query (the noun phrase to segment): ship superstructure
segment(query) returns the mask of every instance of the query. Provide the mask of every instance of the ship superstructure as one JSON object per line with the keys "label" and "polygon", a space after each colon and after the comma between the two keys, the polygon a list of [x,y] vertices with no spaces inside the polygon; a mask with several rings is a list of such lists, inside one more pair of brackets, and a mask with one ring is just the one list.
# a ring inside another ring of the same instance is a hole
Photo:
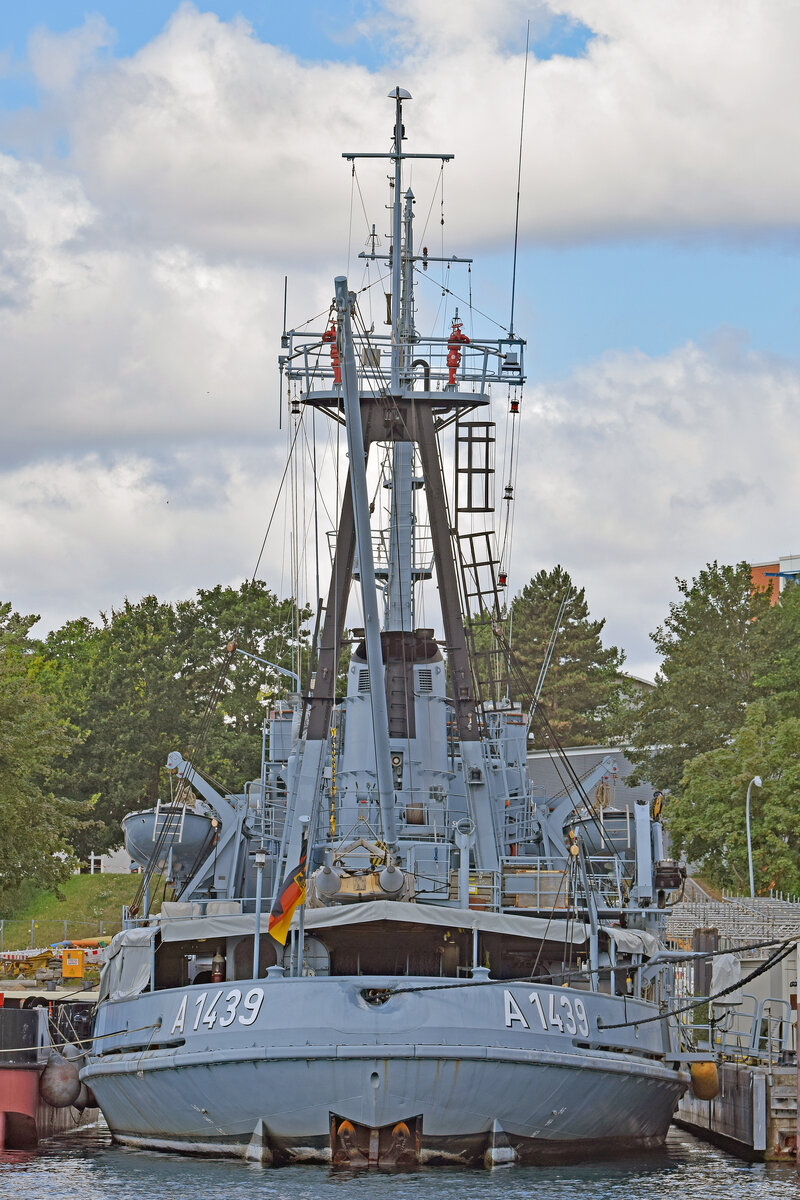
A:
{"label": "ship superstructure", "polygon": [[[418,331],[414,276],[439,261],[414,243],[414,198],[403,173],[409,158],[450,159],[448,154],[409,154],[404,148],[403,89],[394,89],[394,129],[388,152],[343,157],[387,159],[391,170],[392,241],[382,257],[373,238],[364,256],[387,267],[387,331],[368,328],[346,278],[338,276],[329,320],[318,329],[284,332],[280,365],[299,406],[344,425],[349,461],[312,681],[272,715],[262,774],[239,795],[224,794],[176,750],[169,764],[180,780],[177,803],[127,816],[125,836],[135,858],[168,875],[180,898],[119,934],[104,980],[95,1056],[85,1071],[116,1137],[131,1144],[243,1155],[277,1163],[314,1159],[361,1166],[406,1166],[421,1162],[531,1161],[658,1145],[686,1081],[670,1005],[671,977],[658,943],[664,904],[681,879],[647,803],[614,816],[590,795],[611,769],[609,761],[553,798],[534,793],[525,763],[533,710],[516,701],[509,677],[513,655],[502,628],[504,571],[494,545],[491,390],[503,388],[513,419],[519,414],[526,344],[511,331],[491,340],[467,334],[457,311],[437,337]],[[307,890],[285,948],[267,933],[267,911],[297,863],[296,888]],[[389,521],[375,529],[367,465],[379,453]],[[441,631],[417,621],[419,587],[430,578],[437,586]],[[352,633],[344,694],[340,673],[350,595],[356,583],[364,623]],[[456,481],[449,497],[445,484],[445,460]]]}

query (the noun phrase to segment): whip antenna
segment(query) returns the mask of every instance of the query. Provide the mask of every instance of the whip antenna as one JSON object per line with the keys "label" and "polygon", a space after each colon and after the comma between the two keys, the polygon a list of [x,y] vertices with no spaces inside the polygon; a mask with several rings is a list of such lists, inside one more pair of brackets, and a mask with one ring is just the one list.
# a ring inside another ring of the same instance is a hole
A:
{"label": "whip antenna", "polygon": [[521,112],[516,202],[512,281],[511,308],[509,334],[512,338],[514,334],[514,318],[517,260],[518,246],[521,177],[526,93],[530,30],[530,20],[527,20],[526,43]]}

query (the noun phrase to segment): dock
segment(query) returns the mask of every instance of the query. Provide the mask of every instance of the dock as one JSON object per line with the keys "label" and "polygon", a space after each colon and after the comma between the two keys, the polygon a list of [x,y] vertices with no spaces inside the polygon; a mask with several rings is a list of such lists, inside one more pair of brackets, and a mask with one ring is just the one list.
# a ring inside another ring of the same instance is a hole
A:
{"label": "dock", "polygon": [[720,1092],[716,1099],[708,1101],[698,1100],[689,1090],[680,1101],[673,1120],[680,1127],[742,1158],[755,1161],[782,1161],[795,1159],[798,1133],[797,1066],[776,1069],[771,1072],[765,1067],[738,1063],[723,1063],[719,1066]]}
{"label": "dock", "polygon": [[[711,1005],[706,1024],[698,1024],[696,1015],[689,1031],[699,1052],[706,1048],[718,1065],[719,1093],[714,1100],[699,1100],[688,1090],[678,1105],[673,1121],[680,1127],[751,1162],[796,1160],[798,1139],[797,988],[800,941],[800,904],[796,899],[773,895],[754,899],[724,893],[721,901],[705,896],[700,888],[686,891],[692,898],[674,906],[667,931],[673,948],[725,950],[761,942],[797,940],[798,948],[752,981],[725,1004]],[[700,1000],[713,993],[711,962],[696,961],[684,974],[683,998]],[[754,949],[740,954],[742,978],[767,961],[768,949]]]}

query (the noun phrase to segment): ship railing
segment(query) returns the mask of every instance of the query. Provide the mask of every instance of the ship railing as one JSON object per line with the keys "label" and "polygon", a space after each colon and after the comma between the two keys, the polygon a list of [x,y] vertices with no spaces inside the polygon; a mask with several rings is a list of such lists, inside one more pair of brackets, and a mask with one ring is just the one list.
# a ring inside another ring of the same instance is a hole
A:
{"label": "ship railing", "polygon": [[[468,815],[466,804],[457,808],[451,805],[443,806],[442,801],[428,800],[425,788],[425,798],[417,797],[412,793],[404,803],[396,806],[397,817],[403,836],[419,842],[451,842],[453,826]],[[334,827],[337,831],[350,828],[355,820],[362,819],[374,828],[380,827],[380,811],[377,797],[373,791],[358,790],[338,790],[334,806],[330,806],[330,796],[326,794],[323,798],[326,826],[330,815],[334,817]]]}
{"label": "ship railing", "polygon": [[[797,1034],[789,1001],[771,996],[759,999],[756,995],[746,992],[734,993],[735,1003],[716,1003],[709,997],[693,993],[680,985],[689,978],[689,972],[676,972],[676,993],[673,1005],[681,1032],[683,1045],[688,1048],[707,1049],[717,1055],[735,1060],[753,1060],[771,1066],[794,1060],[797,1052]],[[689,1002],[694,1006],[687,1010]]]}
{"label": "ship railing", "polygon": [[280,807],[267,805],[263,811],[252,814],[248,823],[253,832],[263,839],[276,840],[280,841],[285,825],[285,807]]}
{"label": "ship railing", "polygon": [[130,906],[122,905],[122,920],[121,927],[125,930],[149,924],[150,920],[150,915],[143,915],[139,909],[132,911]]}
{"label": "ship railing", "polygon": [[[412,551],[411,574],[413,581],[431,578],[434,568],[433,539],[426,531],[429,527],[415,525]],[[386,579],[391,557],[390,532],[388,528],[372,529],[371,534],[375,575],[377,579]],[[333,565],[338,534],[336,530],[328,530],[326,536],[330,561]],[[353,578],[359,580],[359,560],[356,552],[354,559]]]}
{"label": "ship railing", "polygon": [[[524,368],[521,343],[498,339],[480,339],[480,341],[460,345],[460,362],[456,374],[457,385],[465,384],[482,395],[492,383],[522,384]],[[289,381],[300,383],[307,396],[313,400],[315,392],[334,391],[324,385],[334,385],[339,370],[331,360],[330,345],[323,342],[321,332],[302,335],[290,334],[288,352],[280,360]],[[404,390],[413,391],[416,384],[422,383],[426,392],[440,391],[449,386],[450,370],[447,360],[450,348],[448,337],[428,337],[415,341],[413,348],[414,367],[405,373]],[[383,392],[390,367],[392,347],[390,334],[371,334],[368,339],[354,338],[361,388]]]}
{"label": "ship railing", "polygon": [[532,785],[529,795],[523,799],[512,799],[504,811],[504,836],[507,844],[520,845],[534,840],[539,828],[539,823],[536,811],[537,800],[545,800],[545,788]]}
{"label": "ship railing", "polygon": [[[585,902],[585,888],[580,874],[570,874],[566,860],[559,857],[527,857],[516,855],[501,858],[501,864],[503,903],[505,907],[550,909],[555,908],[569,908]],[[623,905],[623,878],[618,858],[611,856],[591,856],[588,860],[590,884],[596,902],[601,909],[620,909]]]}

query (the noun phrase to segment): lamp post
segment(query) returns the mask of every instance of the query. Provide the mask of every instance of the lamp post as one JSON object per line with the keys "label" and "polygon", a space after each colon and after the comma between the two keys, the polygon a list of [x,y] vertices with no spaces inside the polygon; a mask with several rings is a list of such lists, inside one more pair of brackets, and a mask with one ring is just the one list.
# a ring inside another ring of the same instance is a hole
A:
{"label": "lamp post", "polygon": [[760,776],[754,776],[748,785],[746,800],[746,823],[749,871],[750,895],[751,899],[754,899],[754,885],[752,851],[750,821],[750,795],[753,784],[760,789],[763,785]]}

